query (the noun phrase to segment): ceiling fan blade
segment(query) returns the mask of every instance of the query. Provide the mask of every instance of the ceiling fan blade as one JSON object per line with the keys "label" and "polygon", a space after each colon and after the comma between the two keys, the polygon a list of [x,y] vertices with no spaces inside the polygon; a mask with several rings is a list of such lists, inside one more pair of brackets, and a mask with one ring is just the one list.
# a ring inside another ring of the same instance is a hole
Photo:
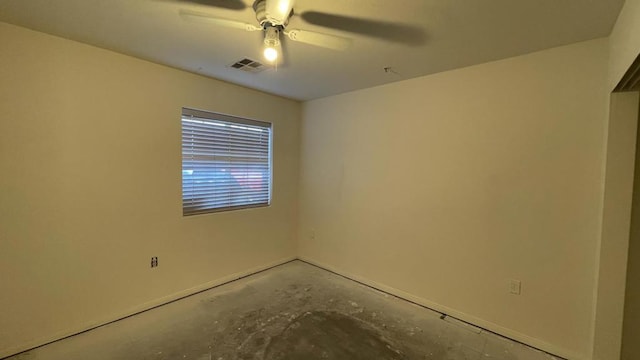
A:
{"label": "ceiling fan blade", "polygon": [[190,3],[194,4],[207,6],[214,7],[231,10],[245,10],[248,6],[244,4],[243,0],[173,0],[181,3]]}
{"label": "ceiling fan blade", "polygon": [[291,40],[335,50],[345,50],[351,46],[351,39],[331,35],[310,31],[294,29],[295,30],[285,30],[284,32]]}
{"label": "ceiling fan blade", "polygon": [[241,30],[252,31],[262,31],[262,28],[251,24],[223,18],[216,17],[206,13],[199,12],[182,9],[178,10],[180,15],[184,20],[189,21],[205,23],[229,28],[233,28]]}
{"label": "ceiling fan blade", "polygon": [[308,23],[329,28],[355,33],[380,39],[410,45],[420,45],[425,43],[426,39],[426,35],[423,28],[414,26],[384,21],[365,19],[348,16],[331,14],[313,11],[301,13],[301,17]]}

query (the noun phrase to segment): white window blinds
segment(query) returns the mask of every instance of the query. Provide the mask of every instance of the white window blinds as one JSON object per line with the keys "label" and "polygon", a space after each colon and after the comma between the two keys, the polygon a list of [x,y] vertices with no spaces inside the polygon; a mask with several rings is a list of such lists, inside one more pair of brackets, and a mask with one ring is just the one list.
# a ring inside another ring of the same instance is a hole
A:
{"label": "white window blinds", "polygon": [[271,124],[263,122],[184,108],[182,114],[182,181],[183,215],[189,215],[243,208],[269,205],[271,188],[271,158],[270,154]]}

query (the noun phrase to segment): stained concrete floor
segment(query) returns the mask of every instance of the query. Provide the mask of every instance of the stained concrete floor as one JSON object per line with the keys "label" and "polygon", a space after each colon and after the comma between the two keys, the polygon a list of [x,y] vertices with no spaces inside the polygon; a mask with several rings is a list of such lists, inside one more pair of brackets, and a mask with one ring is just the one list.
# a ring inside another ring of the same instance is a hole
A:
{"label": "stained concrete floor", "polygon": [[294,261],[257,274],[55,343],[9,358],[13,360],[36,360],[81,359],[85,360],[128,359],[265,360],[314,360],[318,359],[389,360],[429,359],[440,360],[547,360],[556,359],[550,355],[463,323],[435,312],[378,291],[300,261]]}

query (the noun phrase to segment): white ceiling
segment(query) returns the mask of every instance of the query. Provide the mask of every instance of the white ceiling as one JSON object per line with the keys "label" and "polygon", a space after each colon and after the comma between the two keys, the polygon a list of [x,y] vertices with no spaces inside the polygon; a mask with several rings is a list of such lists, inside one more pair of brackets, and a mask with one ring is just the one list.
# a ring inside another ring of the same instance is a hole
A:
{"label": "white ceiling", "polygon": [[[321,1],[297,0],[294,10],[297,14],[313,11],[358,18],[383,21],[412,28],[424,36],[406,43],[389,41],[309,24],[299,15],[292,16],[289,27],[353,38],[353,46],[344,53],[290,41],[286,42],[286,64],[254,75],[230,68],[229,64],[246,57],[261,60],[262,34],[184,21],[178,14],[179,9],[197,10],[225,18],[256,23],[251,0],[243,0],[248,8],[238,11],[204,6],[181,0],[0,0],[0,21],[18,25],[160,63],[299,100],[307,100],[527,53],[556,46],[607,36],[610,31],[625,0],[327,0]],[[384,67],[391,67],[393,71],[385,72]]]}

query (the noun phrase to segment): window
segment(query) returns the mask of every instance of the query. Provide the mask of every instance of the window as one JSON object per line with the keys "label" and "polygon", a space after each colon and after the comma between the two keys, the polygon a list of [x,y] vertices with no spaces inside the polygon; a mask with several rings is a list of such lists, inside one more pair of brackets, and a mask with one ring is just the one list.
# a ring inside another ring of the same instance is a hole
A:
{"label": "window", "polygon": [[270,204],[271,181],[271,124],[219,114],[183,108],[182,117],[182,183],[183,215],[190,215],[251,207],[266,206]]}

